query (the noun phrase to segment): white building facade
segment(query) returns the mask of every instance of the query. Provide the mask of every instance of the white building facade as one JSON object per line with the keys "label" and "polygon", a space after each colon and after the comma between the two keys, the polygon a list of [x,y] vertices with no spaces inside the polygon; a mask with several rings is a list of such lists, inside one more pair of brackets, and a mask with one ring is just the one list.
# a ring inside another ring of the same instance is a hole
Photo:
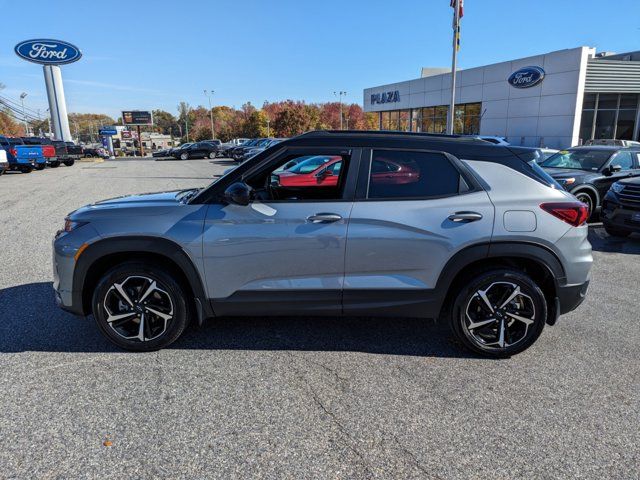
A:
{"label": "white building facade", "polygon": [[[490,65],[458,71],[456,77],[455,133],[505,137],[511,144],[535,147],[561,148],[580,144],[591,138],[614,138],[638,140],[640,125],[640,52],[621,54],[596,54],[595,48],[579,47]],[[423,70],[423,78],[364,89],[364,111],[378,113],[380,129],[437,133],[445,132],[451,91],[451,74],[428,68]]]}

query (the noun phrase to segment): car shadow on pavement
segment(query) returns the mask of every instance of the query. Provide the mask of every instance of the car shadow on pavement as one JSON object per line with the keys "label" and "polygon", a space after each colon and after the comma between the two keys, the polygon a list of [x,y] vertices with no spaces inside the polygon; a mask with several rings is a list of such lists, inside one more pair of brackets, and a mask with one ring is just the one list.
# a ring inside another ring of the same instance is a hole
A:
{"label": "car shadow on pavement", "polygon": [[640,254],[640,234],[633,234],[629,237],[625,238],[619,238],[608,235],[600,223],[595,225],[590,225],[588,237],[594,251],[613,253],[633,254],[637,255]]}
{"label": "car shadow on pavement", "polygon": [[[226,317],[209,320],[200,328],[192,326],[182,337],[168,348],[173,349],[296,351],[337,351],[397,355],[451,357],[475,357],[456,343],[445,322],[401,318],[287,317]],[[91,317],[85,319],[68,313],[56,306],[51,282],[40,282],[0,289],[0,353],[14,353],[28,351],[73,352],[122,352],[102,337]]]}

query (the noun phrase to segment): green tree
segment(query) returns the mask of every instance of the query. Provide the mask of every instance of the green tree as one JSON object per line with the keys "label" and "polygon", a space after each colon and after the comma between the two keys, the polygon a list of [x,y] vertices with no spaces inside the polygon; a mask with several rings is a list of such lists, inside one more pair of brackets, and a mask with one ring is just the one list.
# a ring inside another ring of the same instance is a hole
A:
{"label": "green tree", "polygon": [[153,113],[154,125],[159,133],[166,134],[164,135],[180,136],[180,131],[176,117],[170,113],[162,110],[155,110],[151,113]]}

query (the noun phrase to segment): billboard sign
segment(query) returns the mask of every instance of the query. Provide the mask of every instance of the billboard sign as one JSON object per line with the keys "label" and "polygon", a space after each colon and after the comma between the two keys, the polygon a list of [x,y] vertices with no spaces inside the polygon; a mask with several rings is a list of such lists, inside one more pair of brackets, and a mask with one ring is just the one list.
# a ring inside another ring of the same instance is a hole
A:
{"label": "billboard sign", "polygon": [[21,58],[31,62],[46,65],[59,65],[71,63],[80,59],[82,54],[78,47],[64,41],[49,39],[33,39],[21,42],[14,47],[15,53]]}
{"label": "billboard sign", "polygon": [[126,125],[153,125],[153,120],[152,115],[150,111],[123,111],[122,114],[123,123]]}

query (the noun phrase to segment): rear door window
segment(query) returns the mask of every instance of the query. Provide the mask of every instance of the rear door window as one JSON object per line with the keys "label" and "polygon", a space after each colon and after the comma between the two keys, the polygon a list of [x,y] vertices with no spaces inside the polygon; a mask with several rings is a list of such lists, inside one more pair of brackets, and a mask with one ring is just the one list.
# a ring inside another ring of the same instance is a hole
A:
{"label": "rear door window", "polygon": [[460,173],[447,156],[441,153],[429,152],[392,150],[374,150],[372,156],[369,172],[367,199],[415,199],[439,197],[459,194],[461,181]]}

